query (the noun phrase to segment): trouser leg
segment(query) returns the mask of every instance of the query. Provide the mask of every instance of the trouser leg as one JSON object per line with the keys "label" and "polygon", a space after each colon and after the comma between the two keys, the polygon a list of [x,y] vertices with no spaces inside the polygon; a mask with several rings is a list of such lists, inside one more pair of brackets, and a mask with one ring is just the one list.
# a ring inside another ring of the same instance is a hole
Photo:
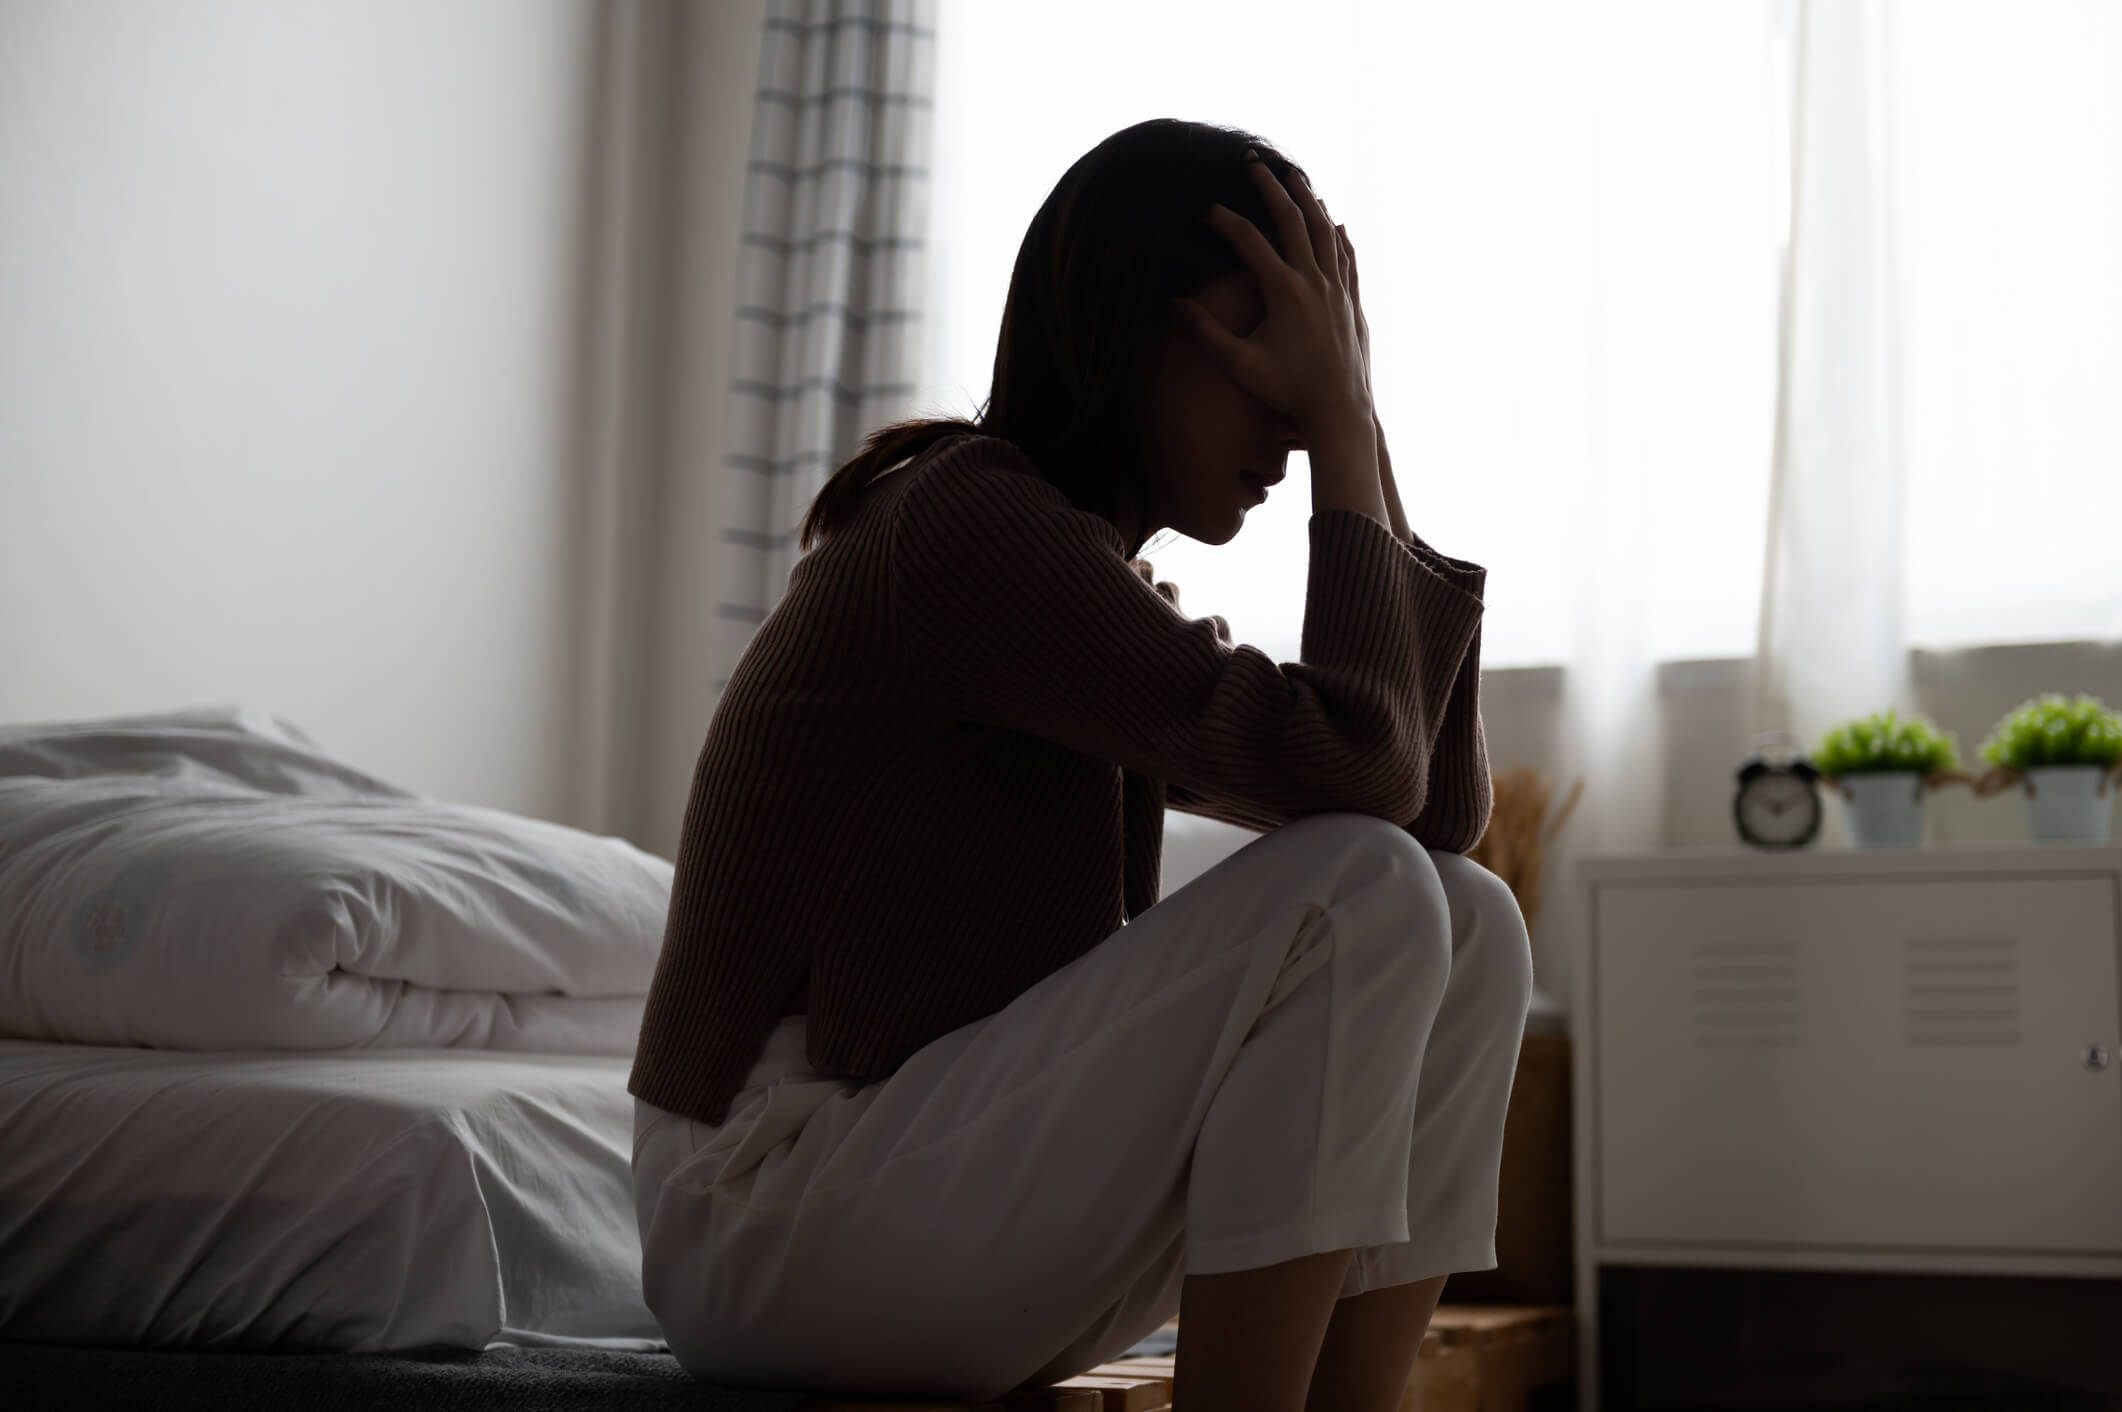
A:
{"label": "trouser leg", "polygon": [[1431,853],[1450,910],[1451,969],[1421,1066],[1409,1151],[1407,1218],[1412,1240],[1359,1249],[1348,1273],[1342,1296],[1453,1272],[1493,1269],[1497,1263],[1494,1240],[1504,1125],[1532,991],[1531,951],[1522,913],[1508,886],[1492,872],[1460,854]]}
{"label": "trouser leg", "polygon": [[[1415,1075],[1414,1120],[1405,1146],[1407,1240],[1356,1248],[1340,1297],[1454,1272],[1492,1269],[1496,1264],[1494,1239],[1504,1120],[1531,994],[1531,957],[1522,914],[1507,885],[1493,873],[1461,855],[1431,850],[1449,915],[1451,966]],[[1182,1285],[1183,1254],[1176,1251],[1148,1270],[1128,1300],[1145,1312],[1132,1320],[1119,1304],[1053,1362],[1056,1375],[1109,1360],[1176,1314]],[[1115,1345],[1111,1328],[1138,1329],[1135,1337]],[[1203,1170],[1196,1144],[1196,1187]]]}

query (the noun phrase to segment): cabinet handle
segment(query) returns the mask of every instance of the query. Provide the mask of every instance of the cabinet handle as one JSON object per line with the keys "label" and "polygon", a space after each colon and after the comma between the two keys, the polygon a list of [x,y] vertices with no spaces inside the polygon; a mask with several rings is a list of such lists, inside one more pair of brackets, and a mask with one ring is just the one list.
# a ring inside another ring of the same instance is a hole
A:
{"label": "cabinet handle", "polygon": [[2110,1062],[2110,1054],[2108,1046],[2096,1042],[2086,1046],[2082,1053],[2082,1058],[2085,1068],[2094,1071],[2104,1070]]}

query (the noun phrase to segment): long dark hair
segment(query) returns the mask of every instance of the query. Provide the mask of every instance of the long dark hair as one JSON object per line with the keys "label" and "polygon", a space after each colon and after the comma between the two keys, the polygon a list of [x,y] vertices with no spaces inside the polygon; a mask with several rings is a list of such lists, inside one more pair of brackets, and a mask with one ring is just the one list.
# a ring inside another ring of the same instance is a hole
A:
{"label": "long dark hair", "polygon": [[1254,148],[1285,187],[1294,165],[1257,135],[1235,128],[1161,117],[1135,124],[1103,140],[1069,168],[1032,219],[1015,262],[998,340],[990,395],[978,418],[920,418],[889,423],[869,433],[858,453],[834,472],[811,504],[800,529],[799,549],[845,525],[872,481],[950,434],[976,432],[1011,440],[1078,509],[1112,518],[1124,499],[1145,507],[1146,475],[1138,445],[1142,359],[1174,325],[1167,302],[1246,266],[1204,216],[1213,201],[1250,219],[1281,253],[1281,239],[1246,165],[1246,149]]}

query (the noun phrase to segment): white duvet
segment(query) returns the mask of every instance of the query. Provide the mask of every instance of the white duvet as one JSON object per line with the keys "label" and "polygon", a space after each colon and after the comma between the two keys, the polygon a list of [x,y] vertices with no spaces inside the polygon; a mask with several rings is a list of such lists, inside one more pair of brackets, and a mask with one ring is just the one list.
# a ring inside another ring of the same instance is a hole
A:
{"label": "white duvet", "polygon": [[338,762],[286,721],[232,709],[0,729],[0,1037],[194,1050],[468,1047],[561,1053],[631,1055],[668,908],[672,864],[625,842],[491,809],[426,799]]}

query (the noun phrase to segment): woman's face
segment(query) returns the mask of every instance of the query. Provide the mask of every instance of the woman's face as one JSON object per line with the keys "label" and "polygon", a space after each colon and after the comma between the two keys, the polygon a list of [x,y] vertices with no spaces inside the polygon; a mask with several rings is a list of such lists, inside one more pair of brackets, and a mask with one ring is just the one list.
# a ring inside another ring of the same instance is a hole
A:
{"label": "woman's face", "polygon": [[[1224,544],[1239,532],[1247,510],[1261,502],[1267,486],[1284,478],[1288,451],[1303,448],[1296,423],[1247,392],[1218,366],[1192,335],[1175,322],[1149,360],[1142,412],[1145,461],[1151,503],[1136,516],[1123,506],[1119,527],[1139,544],[1161,528],[1170,528],[1203,543]],[[1232,335],[1249,336],[1266,313],[1255,275],[1243,269],[1205,285],[1192,296]]]}

